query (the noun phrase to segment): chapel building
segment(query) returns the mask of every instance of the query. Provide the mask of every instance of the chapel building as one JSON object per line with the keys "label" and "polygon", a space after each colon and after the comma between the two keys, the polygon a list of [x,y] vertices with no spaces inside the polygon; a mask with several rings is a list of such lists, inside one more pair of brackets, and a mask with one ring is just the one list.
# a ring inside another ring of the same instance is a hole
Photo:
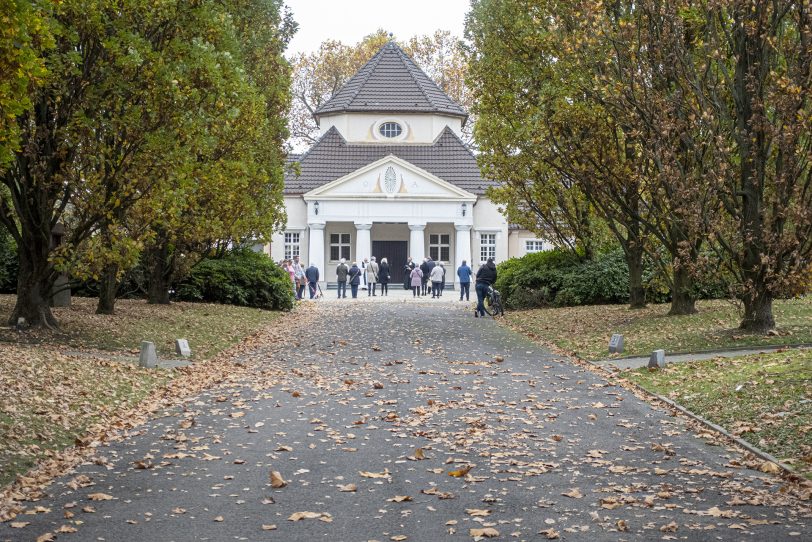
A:
{"label": "chapel building", "polygon": [[299,255],[304,265],[314,264],[321,270],[322,286],[336,284],[335,270],[341,258],[361,264],[365,257],[387,258],[392,271],[391,283],[403,282],[403,268],[408,256],[419,265],[425,256],[447,265],[447,283],[457,282],[456,269],[465,259],[474,271],[490,256],[499,261],[542,249],[543,243],[527,231],[511,229],[497,207],[486,197],[486,189],[495,183],[482,177],[473,153],[461,139],[462,128],[467,119],[467,112],[440,89],[396,43],[390,41],[314,114],[321,132],[318,140],[305,154],[290,157],[293,163],[284,179],[284,199],[287,215],[286,228],[272,237],[271,257],[277,261]]}

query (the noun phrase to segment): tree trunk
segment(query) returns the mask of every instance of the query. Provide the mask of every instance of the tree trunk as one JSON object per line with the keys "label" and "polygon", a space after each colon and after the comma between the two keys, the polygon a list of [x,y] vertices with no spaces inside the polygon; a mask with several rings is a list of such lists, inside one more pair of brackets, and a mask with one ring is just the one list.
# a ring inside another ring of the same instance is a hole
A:
{"label": "tree trunk", "polygon": [[696,300],[690,290],[691,284],[691,277],[689,271],[683,266],[679,265],[674,268],[674,274],[672,290],[672,299],[671,308],[668,315],[684,315],[693,314],[697,312],[695,305]]}
{"label": "tree trunk", "polygon": [[629,284],[630,308],[635,309],[644,308],[646,304],[645,290],[643,284],[643,270],[644,272],[643,257],[644,251],[641,243],[636,242],[632,242],[625,253],[627,265],[629,269]]}
{"label": "tree trunk", "polygon": [[118,264],[110,264],[104,270],[100,282],[99,296],[97,305],[96,314],[105,314],[110,315],[114,314],[116,297],[118,285],[117,279],[118,269]]}
{"label": "tree trunk", "polygon": [[765,333],[775,327],[775,322],[772,310],[772,295],[768,292],[766,288],[759,288],[751,295],[747,295],[743,297],[744,309],[744,315],[739,327],[740,329],[752,332]]}
{"label": "tree trunk", "polygon": [[169,278],[171,273],[169,269],[169,250],[168,243],[159,238],[156,245],[149,250],[148,261],[149,270],[148,273],[148,304],[169,304]]}
{"label": "tree trunk", "polygon": [[58,328],[58,324],[51,311],[50,304],[51,291],[53,287],[55,276],[52,266],[48,260],[50,239],[29,239],[18,245],[19,269],[17,287],[17,298],[15,306],[8,322],[12,326],[16,325],[19,317],[25,318],[26,324],[32,327],[41,327],[53,329]]}

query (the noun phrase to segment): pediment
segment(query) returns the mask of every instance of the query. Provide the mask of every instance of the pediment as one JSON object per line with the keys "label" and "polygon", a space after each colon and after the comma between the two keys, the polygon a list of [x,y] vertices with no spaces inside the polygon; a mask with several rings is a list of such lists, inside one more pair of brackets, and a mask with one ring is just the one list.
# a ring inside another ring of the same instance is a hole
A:
{"label": "pediment", "polygon": [[394,155],[389,155],[331,182],[314,189],[304,194],[304,200],[326,199],[350,199],[361,198],[384,199],[428,199],[433,200],[476,201],[476,195],[462,189]]}

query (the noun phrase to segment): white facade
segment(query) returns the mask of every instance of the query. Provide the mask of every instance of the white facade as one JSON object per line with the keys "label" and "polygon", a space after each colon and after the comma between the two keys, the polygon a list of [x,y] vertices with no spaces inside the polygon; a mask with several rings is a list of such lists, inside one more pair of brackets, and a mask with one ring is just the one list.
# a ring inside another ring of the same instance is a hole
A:
{"label": "white facade", "polygon": [[[387,256],[393,272],[392,282],[395,286],[408,256],[418,265],[425,256],[445,264],[447,283],[457,283],[456,269],[464,259],[475,270],[490,256],[498,262],[523,253],[498,208],[483,193],[491,183],[481,178],[474,157],[460,139],[466,113],[429,80],[395,44],[389,43],[316,113],[322,137],[299,161],[300,173],[287,179],[285,202],[287,217],[285,230],[273,235],[270,254],[277,262],[298,254],[305,265],[314,264],[320,269],[322,286],[336,282],[335,271],[341,257],[360,263],[366,258]],[[387,104],[382,112],[369,111],[376,104]],[[424,165],[419,167],[404,157]]]}

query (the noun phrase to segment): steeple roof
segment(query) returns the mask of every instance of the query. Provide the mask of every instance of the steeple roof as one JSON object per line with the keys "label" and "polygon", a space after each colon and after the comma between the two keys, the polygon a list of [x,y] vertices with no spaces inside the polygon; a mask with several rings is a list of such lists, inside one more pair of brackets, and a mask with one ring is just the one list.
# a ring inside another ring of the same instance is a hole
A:
{"label": "steeple roof", "polygon": [[316,109],[314,115],[318,121],[319,117],[326,114],[348,112],[420,113],[438,113],[467,118],[467,112],[452,99],[424,72],[413,61],[395,42],[391,41],[385,45],[351,78],[326,102]]}

